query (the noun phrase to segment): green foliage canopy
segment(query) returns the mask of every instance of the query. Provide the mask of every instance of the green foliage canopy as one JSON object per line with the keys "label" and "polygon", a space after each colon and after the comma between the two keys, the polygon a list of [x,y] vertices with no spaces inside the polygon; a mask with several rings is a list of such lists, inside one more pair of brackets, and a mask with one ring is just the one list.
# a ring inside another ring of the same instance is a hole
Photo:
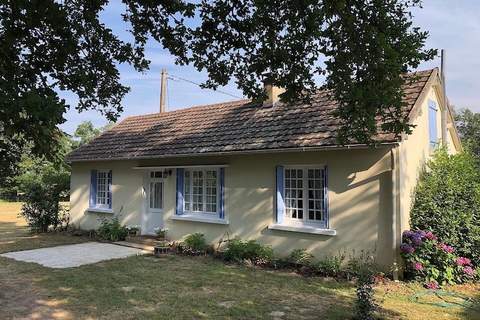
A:
{"label": "green foliage canopy", "polygon": [[45,162],[31,167],[36,168],[25,173],[19,178],[22,190],[25,190],[25,202],[22,207],[21,214],[27,221],[31,229],[38,232],[46,232],[52,226],[54,230],[63,225],[68,225],[69,220],[68,215],[68,209],[59,202],[68,194],[70,183],[70,172],[64,169]]}
{"label": "green foliage canopy", "polygon": [[[262,81],[267,80],[287,90],[281,97],[286,101],[309,97],[318,88],[315,79],[323,78],[325,87],[332,90],[341,107],[338,113],[344,124],[339,137],[341,142],[372,142],[371,138],[378,130],[376,118],[383,119],[382,130],[396,134],[410,131],[410,127],[402,111],[402,86],[405,81],[402,74],[418,66],[420,62],[434,58],[437,50],[424,50],[424,43],[428,35],[412,25],[411,7],[420,5],[420,0],[316,0],[288,1],[280,0],[260,1],[256,0],[238,1],[220,0],[195,2],[191,1],[172,1],[169,6],[158,6],[158,2],[123,0],[129,6],[125,19],[131,22],[137,42],[144,46],[146,41],[145,33],[162,42],[177,59],[179,64],[192,64],[199,70],[207,71],[209,78],[203,85],[208,88],[216,88],[234,79],[245,95],[251,98],[264,98]],[[165,16],[165,10],[171,12],[170,16]]]}
{"label": "green foliage canopy", "polygon": [[119,82],[118,64],[127,62],[140,71],[147,67],[147,63],[143,58],[143,50],[136,50],[132,44],[123,42],[108,28],[99,21],[99,14],[109,1],[95,1],[13,0],[0,2],[0,140],[10,141],[15,139],[15,145],[0,143],[0,159],[10,162],[19,159],[10,155],[15,154],[16,148],[30,142],[32,153],[39,155],[55,156],[58,141],[62,134],[57,126],[65,121],[63,116],[69,106],[59,96],[57,92],[61,90],[69,90],[78,96],[79,102],[76,107],[79,111],[95,109],[111,120],[115,120],[122,110],[121,101],[128,89]]}
{"label": "green foliage canopy", "polygon": [[480,160],[480,113],[473,112],[467,108],[460,110],[455,116],[455,120],[457,129],[461,138],[463,146],[471,152]]}
{"label": "green foliage canopy", "polygon": [[411,223],[412,229],[425,230],[431,231],[446,243],[455,247],[459,255],[470,258],[474,261],[480,261],[480,169],[475,158],[469,153],[462,153],[454,155],[448,155],[446,149],[439,149],[428,163],[425,171],[421,177],[415,191],[414,201],[411,212]]}
{"label": "green foliage canopy", "polygon": [[[65,121],[63,115],[70,106],[58,96],[58,91],[66,90],[78,95],[77,111],[96,110],[114,122],[122,111],[121,100],[130,89],[120,83],[118,64],[127,63],[139,71],[145,71],[149,65],[143,54],[150,38],[159,42],[175,56],[177,64],[189,64],[209,75],[203,86],[214,89],[234,79],[245,95],[254,99],[264,98],[261,81],[267,80],[287,90],[281,97],[286,101],[301,98],[306,100],[317,87],[315,79],[324,79],[322,85],[332,90],[341,107],[338,113],[344,124],[340,134],[340,141],[372,142],[371,138],[379,129],[397,134],[411,130],[402,112],[402,73],[418,66],[420,62],[433,58],[435,51],[422,48],[428,35],[413,26],[409,8],[420,5],[420,0],[307,0],[295,1],[273,0],[268,1],[254,0],[239,1],[219,0],[188,1],[184,0],[123,0],[125,11],[123,17],[133,36],[132,42],[115,34],[99,18],[109,1],[6,0],[0,3],[0,138],[0,160],[9,163],[16,160],[15,147],[31,141],[33,154],[54,155],[56,146],[55,141],[61,136],[57,125]],[[384,124],[378,129],[376,119],[382,119]],[[17,139],[16,145],[8,144],[12,139]]]}
{"label": "green foliage canopy", "polygon": [[[8,177],[0,181],[0,196],[9,199],[15,199],[18,194],[23,194],[27,193],[25,181],[40,175],[45,168],[52,167],[67,174],[71,170],[65,159],[66,155],[74,149],[85,143],[90,141],[112,125],[110,124],[104,127],[97,128],[89,121],[81,123],[75,131],[73,137],[63,133],[57,142],[56,154],[53,161],[49,161],[46,157],[35,155],[32,151],[29,143],[22,148],[18,147],[18,158],[16,167],[11,169],[8,173],[4,174]],[[4,169],[5,173],[8,170]]]}
{"label": "green foliage canopy", "polygon": [[113,123],[110,123],[103,127],[98,128],[94,127],[93,123],[90,121],[85,121],[79,124],[74,133],[73,136],[74,139],[71,140],[72,148],[73,149],[77,148],[82,145],[88,143],[99,135],[113,126]]}

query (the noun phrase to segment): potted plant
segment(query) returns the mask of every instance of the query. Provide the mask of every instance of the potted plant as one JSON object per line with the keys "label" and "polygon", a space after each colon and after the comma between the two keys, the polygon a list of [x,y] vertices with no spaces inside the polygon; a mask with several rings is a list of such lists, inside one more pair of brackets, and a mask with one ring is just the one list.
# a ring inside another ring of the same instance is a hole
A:
{"label": "potted plant", "polygon": [[137,225],[133,225],[131,226],[127,226],[126,228],[128,232],[128,235],[131,236],[135,236],[139,235],[140,231],[140,227]]}
{"label": "potted plant", "polygon": [[154,229],[154,230],[156,234],[159,239],[166,239],[166,235],[168,231],[168,229],[166,228],[162,228],[158,227]]}

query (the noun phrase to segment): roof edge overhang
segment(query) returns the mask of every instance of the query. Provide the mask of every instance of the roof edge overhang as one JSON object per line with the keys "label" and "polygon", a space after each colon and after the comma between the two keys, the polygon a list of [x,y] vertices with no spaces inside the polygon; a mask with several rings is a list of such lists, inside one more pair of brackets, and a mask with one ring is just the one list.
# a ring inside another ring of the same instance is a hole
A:
{"label": "roof edge overhang", "polygon": [[223,156],[242,155],[264,154],[273,153],[303,152],[324,151],[335,151],[359,149],[372,149],[391,148],[399,145],[399,141],[388,141],[384,142],[378,143],[373,146],[363,144],[339,145],[331,145],[315,147],[302,147],[271,149],[245,150],[233,151],[224,151],[200,153],[180,154],[172,154],[149,156],[123,157],[113,158],[80,159],[78,160],[67,160],[68,163],[95,162],[118,161],[147,160],[193,157]]}
{"label": "roof edge overhang", "polygon": [[[464,150],[455,124],[453,113],[454,112],[448,102],[448,97],[446,102],[443,99],[443,88],[439,74],[438,68],[434,68],[432,72],[424,86],[422,90],[410,111],[408,117],[409,122],[412,122],[416,114],[421,107],[428,95],[428,91],[430,87],[433,87],[442,105],[442,107],[446,109],[452,128],[447,125],[447,130],[452,130],[453,132],[452,138],[454,142],[455,146],[460,152]],[[405,135],[402,135],[402,141],[405,137]]]}
{"label": "roof edge overhang", "polygon": [[132,167],[132,169],[137,170],[150,170],[173,169],[182,168],[186,169],[199,168],[225,168],[230,166],[227,164],[200,164],[198,165],[170,165],[150,166],[136,166]]}

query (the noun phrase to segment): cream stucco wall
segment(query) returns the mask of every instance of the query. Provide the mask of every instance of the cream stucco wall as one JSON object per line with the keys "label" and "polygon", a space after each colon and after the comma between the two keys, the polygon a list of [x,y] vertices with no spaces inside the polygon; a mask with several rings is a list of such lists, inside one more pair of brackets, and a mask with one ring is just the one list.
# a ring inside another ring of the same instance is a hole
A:
{"label": "cream stucco wall", "polygon": [[[391,152],[389,148],[354,150],[241,155],[220,157],[198,157],[156,160],[136,162],[126,161],[76,163],[72,164],[71,201],[72,222],[85,230],[98,227],[100,217],[111,217],[113,214],[97,214],[88,212],[90,175],[90,169],[111,169],[113,173],[113,211],[124,224],[141,224],[144,205],[144,199],[142,193],[143,171],[131,169],[136,166],[157,165],[222,164],[229,165],[225,170],[225,216],[229,224],[223,225],[186,221],[180,221],[169,219],[175,214],[175,173],[166,179],[163,220],[165,225],[169,230],[168,236],[173,240],[178,240],[188,234],[195,232],[203,232],[209,242],[216,243],[227,236],[245,239],[255,239],[263,243],[271,245],[278,255],[285,255],[295,248],[306,248],[316,256],[333,255],[345,250],[348,255],[363,250],[377,253],[380,263],[389,264],[393,261],[392,214],[392,165]],[[330,227],[338,232],[336,236],[317,235],[267,229],[274,221],[275,165],[316,164],[327,165],[329,169],[329,188]]]}
{"label": "cream stucco wall", "polygon": [[[428,101],[433,99],[439,108],[437,115],[437,136],[440,140],[442,136],[442,122],[441,115],[444,108],[441,97],[441,88],[439,82],[435,82],[425,93],[424,97],[413,111],[411,116],[412,124],[415,126],[411,134],[404,136],[400,145],[400,201],[401,223],[401,229],[405,230],[409,228],[409,215],[412,204],[414,190],[420,175],[426,163],[430,158],[434,151],[430,146],[429,139],[429,120]],[[456,134],[454,130],[448,130],[447,135],[446,147],[449,153],[454,154],[460,151],[454,143],[452,135]],[[449,123],[453,120],[449,118]]]}

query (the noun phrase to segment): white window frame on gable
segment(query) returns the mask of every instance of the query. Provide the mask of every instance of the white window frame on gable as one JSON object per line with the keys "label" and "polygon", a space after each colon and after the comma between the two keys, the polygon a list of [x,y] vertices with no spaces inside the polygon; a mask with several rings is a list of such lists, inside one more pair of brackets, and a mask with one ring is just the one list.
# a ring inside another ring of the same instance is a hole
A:
{"label": "white window frame on gable", "polygon": [[102,169],[97,170],[91,170],[90,189],[90,193],[89,210],[105,211],[110,212],[112,209],[112,170]]}

